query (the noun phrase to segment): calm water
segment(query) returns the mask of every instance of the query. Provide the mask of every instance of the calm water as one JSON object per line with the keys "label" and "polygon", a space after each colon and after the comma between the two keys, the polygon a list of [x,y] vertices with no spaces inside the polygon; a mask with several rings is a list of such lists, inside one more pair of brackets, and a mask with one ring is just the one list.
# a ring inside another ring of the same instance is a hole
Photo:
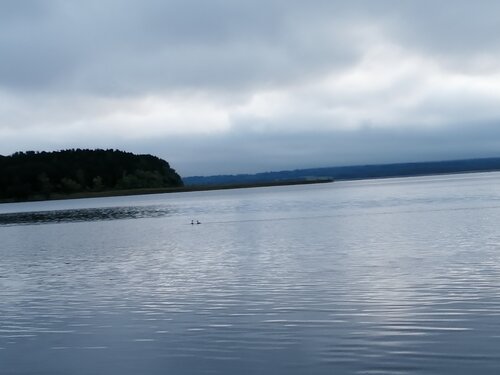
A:
{"label": "calm water", "polygon": [[[349,182],[302,186],[0,205],[0,374],[74,375],[105,374],[403,374],[499,374],[500,366],[500,173]],[[201,220],[201,225],[190,225],[191,219]]]}

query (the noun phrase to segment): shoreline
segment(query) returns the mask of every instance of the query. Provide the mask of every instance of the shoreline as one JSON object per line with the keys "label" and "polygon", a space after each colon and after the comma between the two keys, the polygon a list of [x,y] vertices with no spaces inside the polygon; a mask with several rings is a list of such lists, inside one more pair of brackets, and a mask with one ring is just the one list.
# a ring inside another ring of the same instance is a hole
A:
{"label": "shoreline", "polygon": [[0,204],[36,202],[45,201],[76,199],[99,198],[125,196],[177,193],[205,191],[238,189],[266,187],[304,185],[326,183],[331,183],[335,181],[332,179],[320,178],[322,179],[301,180],[279,181],[272,182],[254,183],[227,184],[217,185],[196,185],[179,187],[163,188],[147,188],[120,190],[112,190],[97,192],[82,192],[70,194],[55,194],[47,198],[38,196],[33,197],[23,200],[0,200]]}
{"label": "shoreline", "polygon": [[425,177],[467,174],[500,172],[497,168],[490,170],[475,170],[455,172],[441,172],[433,173],[411,174],[391,175],[385,176],[353,178],[321,178],[306,180],[290,180],[269,182],[209,185],[190,185],[181,187],[163,188],[148,188],[121,190],[113,190],[97,192],[85,192],[69,194],[57,194],[47,198],[38,196],[29,198],[24,200],[0,199],[0,204],[21,203],[75,199],[100,198],[126,196],[177,193],[205,191],[224,190],[284,186],[306,185],[350,181],[377,180],[400,178]]}

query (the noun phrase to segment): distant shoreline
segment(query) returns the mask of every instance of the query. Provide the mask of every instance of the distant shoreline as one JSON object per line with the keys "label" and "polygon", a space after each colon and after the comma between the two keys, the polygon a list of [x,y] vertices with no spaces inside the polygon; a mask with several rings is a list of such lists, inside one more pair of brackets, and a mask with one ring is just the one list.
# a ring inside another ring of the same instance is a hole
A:
{"label": "distant shoreline", "polygon": [[48,198],[38,196],[23,200],[0,200],[0,204],[15,203],[21,203],[58,200],[96,198],[100,198],[124,196],[145,195],[173,193],[224,190],[269,187],[319,184],[346,181],[378,180],[385,179],[436,176],[440,176],[464,174],[489,173],[500,172],[497,168],[490,170],[480,170],[458,171],[427,173],[421,173],[394,175],[385,176],[350,178],[323,178],[296,180],[275,181],[271,182],[251,183],[220,184],[208,185],[189,185],[181,187],[163,188],[149,188],[118,190],[113,190],[97,192],[85,192],[69,194],[55,194]]}
{"label": "distant shoreline", "polygon": [[330,183],[335,181],[332,179],[326,179],[322,179],[300,180],[282,181],[242,184],[231,184],[190,186],[166,188],[149,188],[118,190],[112,190],[97,192],[82,192],[70,194],[54,194],[47,198],[36,196],[23,200],[0,200],[0,204],[11,203],[19,203],[56,200],[75,199],[96,198],[141,195],[190,192],[204,191],[237,189],[282,186],[305,185],[313,184]]}
{"label": "distant shoreline", "polygon": [[404,177],[430,175],[456,173],[487,172],[500,170],[500,158],[469,159],[441,161],[415,162],[409,162],[386,164],[373,164],[346,166],[326,167],[265,172],[250,174],[199,176],[192,176],[184,177],[183,181],[185,185],[215,185],[239,183],[246,183],[309,179],[330,178],[336,181],[381,178]]}

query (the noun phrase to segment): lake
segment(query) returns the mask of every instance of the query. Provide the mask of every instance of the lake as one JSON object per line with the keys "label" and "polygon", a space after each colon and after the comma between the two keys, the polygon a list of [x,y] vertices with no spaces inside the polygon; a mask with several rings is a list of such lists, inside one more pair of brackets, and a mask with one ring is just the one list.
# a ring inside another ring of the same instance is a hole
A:
{"label": "lake", "polygon": [[[356,181],[327,184],[26,203],[0,205],[0,375],[131,374],[441,374],[500,373],[500,173],[479,173],[475,174]],[[202,225],[191,225],[191,220],[199,220]]]}

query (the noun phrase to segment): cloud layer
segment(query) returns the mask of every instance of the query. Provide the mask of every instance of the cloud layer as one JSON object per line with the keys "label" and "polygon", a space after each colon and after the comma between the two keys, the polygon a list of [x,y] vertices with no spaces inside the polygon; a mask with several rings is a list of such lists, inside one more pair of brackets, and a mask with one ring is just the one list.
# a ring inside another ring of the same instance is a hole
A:
{"label": "cloud layer", "polygon": [[137,152],[154,153],[169,160],[183,175],[244,172],[361,163],[441,159],[500,155],[500,59],[500,4],[496,1],[455,1],[451,4],[438,4],[432,1],[320,1],[271,0],[254,2],[183,0],[107,0],[76,2],[54,0],[2,1],[0,7],[0,153],[7,154],[18,150],[81,147],[125,148]]}

